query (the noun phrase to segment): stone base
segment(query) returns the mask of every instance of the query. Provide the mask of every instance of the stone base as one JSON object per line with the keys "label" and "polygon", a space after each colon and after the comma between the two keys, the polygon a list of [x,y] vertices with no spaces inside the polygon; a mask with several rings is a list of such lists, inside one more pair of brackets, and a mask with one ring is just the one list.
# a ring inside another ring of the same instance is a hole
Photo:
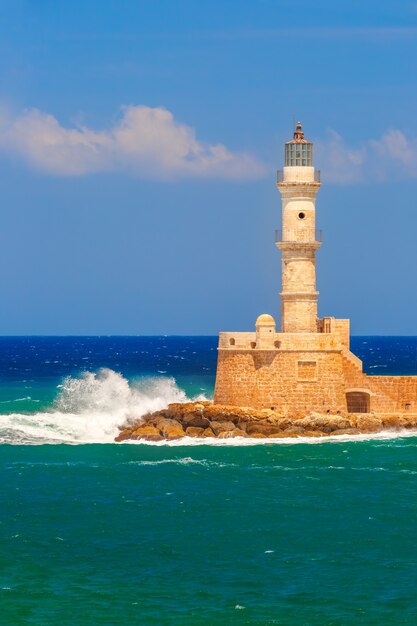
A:
{"label": "stone base", "polygon": [[210,437],[221,438],[232,438],[237,437],[254,438],[317,437],[323,437],[337,435],[352,435],[364,433],[374,433],[387,430],[399,431],[397,430],[417,428],[417,414],[343,414],[335,415],[314,413],[294,419],[290,419],[271,410],[219,405],[208,402],[191,402],[182,404],[178,403],[169,405],[168,408],[147,415],[122,427],[115,441],[137,440],[158,441],[178,439],[186,436],[202,438]]}

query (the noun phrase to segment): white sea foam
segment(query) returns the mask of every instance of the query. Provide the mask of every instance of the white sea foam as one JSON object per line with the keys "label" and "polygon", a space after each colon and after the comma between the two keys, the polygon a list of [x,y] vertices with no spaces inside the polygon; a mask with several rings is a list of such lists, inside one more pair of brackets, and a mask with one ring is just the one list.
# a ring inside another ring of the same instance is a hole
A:
{"label": "white sea foam", "polygon": [[[129,420],[136,420],[147,413],[159,410],[174,402],[184,402],[188,400],[184,391],[179,388],[173,378],[163,377],[149,377],[130,382],[120,374],[108,369],[102,369],[97,372],[86,372],[78,377],[69,377],[64,380],[54,405],[50,411],[27,414],[16,413],[7,415],[0,415],[0,443],[103,443],[112,442],[119,431],[119,427]],[[205,399],[200,395],[193,399]]]}
{"label": "white sea foam", "polygon": [[305,436],[282,438],[249,438],[239,437],[222,439],[206,437],[207,438],[187,437],[170,441],[162,441],[156,442],[141,440],[124,441],[123,444],[128,444],[156,446],[168,446],[172,447],[185,446],[202,446],[206,445],[217,446],[242,446],[277,445],[316,444],[356,442],[374,440],[379,441],[393,440],[410,437],[417,437],[417,429],[404,431],[380,431],[379,433],[352,435],[340,435],[321,437],[303,437]]}

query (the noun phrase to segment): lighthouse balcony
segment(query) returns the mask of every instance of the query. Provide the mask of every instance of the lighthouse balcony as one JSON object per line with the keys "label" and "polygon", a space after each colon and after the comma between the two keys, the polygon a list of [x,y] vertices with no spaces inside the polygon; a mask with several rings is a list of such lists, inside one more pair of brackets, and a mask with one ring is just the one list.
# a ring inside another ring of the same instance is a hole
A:
{"label": "lighthouse balcony", "polygon": [[280,184],[286,183],[290,184],[299,183],[309,184],[313,183],[320,184],[321,178],[320,170],[316,170],[314,167],[303,164],[298,166],[291,166],[277,171],[277,183]]}
{"label": "lighthouse balcony", "polygon": [[304,228],[302,229],[279,229],[275,231],[275,243],[322,243],[323,240],[322,235],[322,230],[309,229]]}

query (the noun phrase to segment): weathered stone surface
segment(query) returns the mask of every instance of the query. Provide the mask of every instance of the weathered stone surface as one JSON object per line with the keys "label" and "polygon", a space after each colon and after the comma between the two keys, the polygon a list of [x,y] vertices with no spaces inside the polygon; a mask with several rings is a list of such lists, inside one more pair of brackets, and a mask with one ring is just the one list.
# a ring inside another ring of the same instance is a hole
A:
{"label": "weathered stone surface", "polygon": [[396,415],[390,415],[388,416],[382,416],[381,419],[383,427],[389,429],[399,429],[403,428],[414,427],[416,420],[412,418],[408,419],[402,416]]}
{"label": "weathered stone surface", "polygon": [[383,429],[383,425],[381,420],[380,420],[375,417],[373,417],[366,415],[356,417],[356,427],[359,431],[367,433],[379,431]]}
{"label": "weathered stone surface", "polygon": [[232,432],[233,437],[248,437],[247,432],[239,428],[235,428]]}
{"label": "weathered stone surface", "polygon": [[227,439],[232,438],[234,437],[232,429],[228,431],[224,431],[220,432],[217,436],[217,438],[222,439]]}
{"label": "weathered stone surface", "polygon": [[160,431],[154,426],[148,424],[144,424],[133,430],[132,434],[132,438],[141,438],[149,436],[160,436]]}
{"label": "weathered stone surface", "polygon": [[234,423],[230,421],[212,421],[210,425],[215,435],[219,436],[221,433],[229,431],[233,431],[235,427]]}
{"label": "weathered stone surface", "polygon": [[128,428],[123,429],[115,439],[115,441],[120,442],[130,440],[135,440],[142,439],[148,441],[160,441],[165,438],[160,434],[159,430],[153,427],[152,425],[145,424],[138,427]]}
{"label": "weathered stone surface", "polygon": [[295,424],[300,428],[313,431],[318,430],[329,433],[336,430],[350,428],[352,425],[349,420],[340,416],[326,415],[320,415],[314,414],[311,416],[296,420]]}
{"label": "weathered stone surface", "polygon": [[157,427],[163,436],[168,439],[174,439],[178,438],[183,437],[185,433],[183,428],[181,424],[177,421],[173,419],[161,418],[157,423]]}
{"label": "weathered stone surface", "polygon": [[361,431],[356,428],[348,428],[344,429],[340,429],[336,430],[331,433],[332,436],[337,435],[357,435],[361,433]]}
{"label": "weathered stone surface", "polygon": [[305,431],[306,432],[304,428],[296,426],[292,427],[289,427],[282,432],[287,436],[304,436]]}
{"label": "weathered stone surface", "polygon": [[209,419],[201,413],[188,413],[183,417],[182,421],[185,426],[195,427],[199,428],[203,428],[203,429],[208,427],[210,423]]}
{"label": "weathered stone surface", "polygon": [[187,436],[196,437],[202,437],[205,430],[204,428],[200,428],[192,426],[188,426],[190,427],[187,427],[185,433]]}
{"label": "weathered stone surface", "polygon": [[261,433],[263,436],[268,437],[271,435],[280,431],[279,427],[267,423],[263,421],[261,422],[247,423],[246,430],[247,434],[251,436],[253,432]]}
{"label": "weathered stone surface", "polygon": [[117,436],[115,438],[115,442],[120,442],[132,439],[132,430],[128,428],[124,428],[126,429],[121,430]]}
{"label": "weathered stone surface", "polygon": [[280,416],[274,414],[269,416],[266,419],[267,423],[277,427],[279,430],[283,430],[291,425],[294,421],[289,418],[284,418]]}

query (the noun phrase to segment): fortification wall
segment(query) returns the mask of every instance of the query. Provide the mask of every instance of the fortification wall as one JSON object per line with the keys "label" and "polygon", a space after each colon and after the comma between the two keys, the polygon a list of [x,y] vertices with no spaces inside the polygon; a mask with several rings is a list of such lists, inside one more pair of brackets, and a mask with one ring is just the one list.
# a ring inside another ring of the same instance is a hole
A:
{"label": "fortification wall", "polygon": [[270,350],[241,350],[219,349],[218,362],[214,402],[221,404],[225,404],[258,408],[272,408],[291,417],[303,416],[312,411],[336,413],[338,411],[347,411],[342,354],[340,350],[300,351]]}
{"label": "fortification wall", "polygon": [[346,392],[368,392],[370,396],[370,411],[377,413],[401,412],[408,411],[412,412],[417,410],[417,376],[370,376],[363,373],[358,365],[359,359],[351,353],[344,352],[343,358]]}
{"label": "fortification wall", "polygon": [[417,376],[367,376],[367,381],[371,390],[370,409],[376,413],[403,412],[408,411],[413,412],[417,411]]}

